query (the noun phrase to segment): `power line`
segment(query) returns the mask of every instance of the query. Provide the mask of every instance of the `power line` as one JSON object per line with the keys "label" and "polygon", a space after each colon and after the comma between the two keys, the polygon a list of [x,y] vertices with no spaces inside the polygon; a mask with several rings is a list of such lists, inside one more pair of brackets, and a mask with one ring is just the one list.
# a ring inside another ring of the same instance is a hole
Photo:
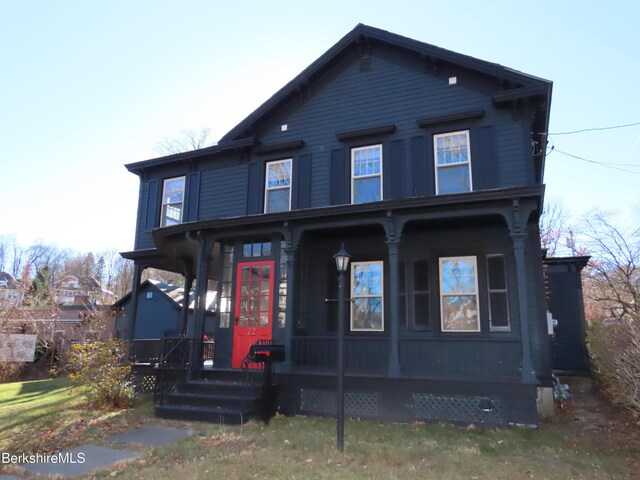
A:
{"label": "power line", "polygon": [[627,166],[640,167],[640,165],[626,164],[622,164],[607,162],[603,162],[592,160],[565,152],[558,149],[552,146],[552,150],[548,153],[557,152],[566,156],[583,161],[594,164],[613,169],[628,173],[640,175],[640,172],[621,168],[615,165],[623,165]]}
{"label": "power line", "polygon": [[573,131],[561,132],[542,132],[541,135],[568,135],[587,132],[594,131],[598,131],[616,129],[623,128],[640,125],[640,122],[618,125],[602,127],[598,127],[582,129]]}

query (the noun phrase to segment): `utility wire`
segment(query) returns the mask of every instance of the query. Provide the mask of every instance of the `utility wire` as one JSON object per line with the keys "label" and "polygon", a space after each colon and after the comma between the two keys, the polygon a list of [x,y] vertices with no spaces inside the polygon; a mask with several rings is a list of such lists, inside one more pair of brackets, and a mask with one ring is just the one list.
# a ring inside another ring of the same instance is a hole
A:
{"label": "utility wire", "polygon": [[563,132],[542,132],[541,135],[568,135],[587,132],[594,131],[598,131],[616,129],[623,128],[640,125],[640,122],[618,125],[611,126],[601,127],[588,128],[579,130]]}
{"label": "utility wire", "polygon": [[622,165],[640,167],[640,165],[623,164],[604,162],[597,161],[574,155],[567,152],[562,151],[552,146],[552,150],[548,153],[556,152],[567,156],[576,159],[590,163],[621,171],[633,174],[640,175],[640,171],[634,171],[626,169],[620,168],[615,165]]}

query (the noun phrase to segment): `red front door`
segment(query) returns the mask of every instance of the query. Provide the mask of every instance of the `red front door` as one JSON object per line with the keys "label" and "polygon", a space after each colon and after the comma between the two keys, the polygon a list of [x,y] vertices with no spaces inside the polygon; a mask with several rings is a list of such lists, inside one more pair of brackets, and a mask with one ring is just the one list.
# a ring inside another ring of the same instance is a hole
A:
{"label": "red front door", "polygon": [[234,336],[232,359],[232,368],[241,368],[243,360],[249,351],[250,346],[261,339],[272,340],[273,291],[274,283],[274,260],[262,261],[240,262],[237,266],[237,283],[235,303]]}

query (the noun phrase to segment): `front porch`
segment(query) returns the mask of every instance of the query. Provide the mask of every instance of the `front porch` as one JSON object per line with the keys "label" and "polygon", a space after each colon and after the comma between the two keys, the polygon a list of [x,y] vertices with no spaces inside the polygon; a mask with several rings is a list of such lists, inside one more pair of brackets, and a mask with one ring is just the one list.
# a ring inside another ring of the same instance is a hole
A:
{"label": "front porch", "polygon": [[[185,315],[180,334],[192,342],[186,366],[188,379],[201,381],[238,372],[250,346],[260,339],[284,346],[285,361],[273,367],[278,409],[290,414],[328,410],[310,397],[327,395],[336,379],[338,321],[345,321],[345,356],[348,394],[378,397],[380,418],[399,416],[413,422],[406,412],[423,410],[420,419],[431,419],[425,412],[439,403],[458,412],[470,407],[493,411],[492,405],[505,405],[504,413],[487,423],[535,423],[535,387],[547,381],[544,355],[532,356],[532,348],[538,348],[543,293],[536,284],[538,244],[528,216],[537,209],[537,192],[531,191],[518,200],[504,195],[475,194],[477,203],[464,202],[464,209],[452,209],[450,204],[431,204],[423,199],[401,204],[349,206],[324,208],[317,212],[295,212],[179,225],[154,231],[157,249],[131,254],[139,271],[149,265],[185,273],[185,292],[195,284],[196,296],[195,315]],[[343,240],[352,255],[352,265],[365,271],[357,287],[351,270],[348,318],[337,319],[337,275],[332,257]],[[475,287],[450,301],[447,312],[444,308],[442,259],[467,259]],[[160,361],[151,341],[141,342],[132,350],[140,363]],[[217,292],[217,310],[210,321],[205,321],[204,300],[209,289]],[[455,414],[452,421],[473,421],[469,415]],[[510,390],[523,409],[508,400]],[[464,311],[456,306],[456,302],[466,304]],[[377,285],[365,283],[375,276]],[[444,313],[454,320],[445,324]],[[464,322],[455,319],[466,314]]]}

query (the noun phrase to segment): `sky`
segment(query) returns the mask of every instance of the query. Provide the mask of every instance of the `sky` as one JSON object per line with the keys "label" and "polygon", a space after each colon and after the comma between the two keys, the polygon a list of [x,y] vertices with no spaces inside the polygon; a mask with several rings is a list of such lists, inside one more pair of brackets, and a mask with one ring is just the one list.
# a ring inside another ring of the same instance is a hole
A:
{"label": "sky", "polygon": [[179,137],[183,130],[210,128],[212,140],[217,140],[359,23],[363,23],[554,81],[549,146],[545,176],[547,199],[557,202],[574,218],[598,208],[623,211],[640,205],[640,125],[560,136],[563,132],[640,122],[640,27],[640,5],[633,1],[617,1],[612,9],[592,0],[572,1],[351,1],[293,2],[275,1],[137,1],[0,0],[0,180],[4,194],[0,215],[0,235],[14,235],[24,247],[38,241],[86,252],[114,248],[124,252],[133,248],[139,180],[122,165],[160,156],[155,147],[165,138]]}

